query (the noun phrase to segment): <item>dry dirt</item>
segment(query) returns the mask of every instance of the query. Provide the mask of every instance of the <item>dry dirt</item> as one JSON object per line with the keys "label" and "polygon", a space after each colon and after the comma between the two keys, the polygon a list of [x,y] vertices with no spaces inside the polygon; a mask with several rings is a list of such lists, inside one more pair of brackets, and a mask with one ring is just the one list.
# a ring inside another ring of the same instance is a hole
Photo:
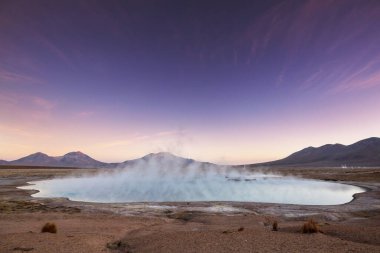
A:
{"label": "dry dirt", "polygon": [[[303,169],[296,168],[275,169],[283,174],[290,174],[302,177],[344,182],[361,186],[368,189],[366,193],[357,194],[352,202],[336,206],[311,206],[223,202],[171,203],[102,204],[75,202],[64,199],[37,199],[29,196],[34,192],[15,188],[29,181],[73,174],[96,173],[96,170],[83,169],[51,168],[1,167],[0,172],[0,252],[119,252],[337,252],[380,252],[380,168],[366,169],[307,168]],[[310,217],[318,222],[321,233],[311,234],[301,234],[301,227]],[[40,233],[42,226],[48,222],[54,222],[57,227],[57,233]],[[278,231],[272,231],[273,221],[278,221]]]}

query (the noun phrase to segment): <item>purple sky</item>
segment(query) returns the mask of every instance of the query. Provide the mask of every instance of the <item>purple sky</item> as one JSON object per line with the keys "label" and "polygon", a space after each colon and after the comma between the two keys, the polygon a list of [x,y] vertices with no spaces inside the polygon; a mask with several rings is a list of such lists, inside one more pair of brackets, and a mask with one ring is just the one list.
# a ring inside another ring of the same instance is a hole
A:
{"label": "purple sky", "polygon": [[0,158],[9,160],[38,151],[57,156],[73,150],[80,150],[104,161],[120,161],[141,156],[150,152],[167,151],[197,159],[229,164],[264,161],[281,158],[303,147],[337,142],[349,144],[363,138],[380,135],[380,2],[376,0],[257,1],[145,1],[39,1],[1,0],[0,5]]}

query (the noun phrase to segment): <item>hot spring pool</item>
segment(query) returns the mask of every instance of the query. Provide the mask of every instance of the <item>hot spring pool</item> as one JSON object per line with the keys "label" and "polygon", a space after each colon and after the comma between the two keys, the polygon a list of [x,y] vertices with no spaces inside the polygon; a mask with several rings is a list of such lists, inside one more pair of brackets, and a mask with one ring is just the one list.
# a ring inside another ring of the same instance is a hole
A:
{"label": "hot spring pool", "polygon": [[75,201],[110,203],[133,202],[181,202],[204,201],[225,201],[279,203],[309,205],[333,205],[346,203],[351,201],[355,193],[364,192],[364,189],[355,186],[337,183],[271,175],[255,174],[247,176],[235,176],[219,174],[206,174],[187,176],[170,175],[160,176],[137,176],[130,173],[108,173],[94,176],[72,177],[32,182],[31,185],[19,187],[23,189],[34,189],[39,191],[33,197],[65,197]]}

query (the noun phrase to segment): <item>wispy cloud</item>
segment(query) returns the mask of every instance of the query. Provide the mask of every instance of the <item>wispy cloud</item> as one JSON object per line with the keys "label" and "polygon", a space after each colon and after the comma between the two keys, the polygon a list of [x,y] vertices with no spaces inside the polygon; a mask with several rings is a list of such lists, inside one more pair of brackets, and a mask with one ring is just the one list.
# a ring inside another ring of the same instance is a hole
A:
{"label": "wispy cloud", "polygon": [[133,142],[130,140],[114,140],[116,141],[112,141],[99,144],[97,145],[100,146],[102,148],[110,148],[124,146],[124,147],[127,146],[131,145]]}
{"label": "wispy cloud", "polygon": [[32,84],[40,84],[44,83],[43,81],[35,77],[28,75],[27,75],[20,73],[13,72],[0,67],[0,85],[5,85],[5,83],[10,83],[15,84],[13,83]]}
{"label": "wispy cloud", "polygon": [[52,136],[51,135],[47,133],[43,133],[35,131],[31,131],[30,129],[24,128],[19,125],[13,125],[0,123],[0,131],[5,135],[14,135],[22,137],[35,138],[49,138]]}
{"label": "wispy cloud", "polygon": [[0,114],[3,118],[8,117],[15,119],[18,118],[23,121],[34,119],[49,119],[53,111],[57,104],[56,102],[45,98],[40,96],[28,95],[28,94],[12,92],[8,91],[0,91]]}
{"label": "wispy cloud", "polygon": [[182,129],[181,131],[175,130],[171,130],[169,131],[165,131],[159,132],[153,135],[154,136],[170,136],[179,134],[183,134],[184,131]]}
{"label": "wispy cloud", "polygon": [[105,148],[125,146],[129,146],[134,144],[143,142],[148,141],[148,142],[153,140],[170,137],[174,137],[178,135],[182,135],[184,132],[183,130],[177,131],[179,130],[167,130],[169,131],[164,131],[158,132],[151,134],[137,134],[127,138],[128,137],[122,137],[119,139],[114,140],[100,143],[98,145],[101,147]]}
{"label": "wispy cloud", "polygon": [[33,103],[33,104],[42,109],[46,110],[50,110],[54,108],[56,104],[55,102],[47,100],[47,99],[40,97],[30,97],[30,98]]}
{"label": "wispy cloud", "polygon": [[380,87],[380,68],[375,71],[371,73],[366,73],[368,69],[365,68],[358,70],[358,72],[353,75],[350,76],[346,79],[342,81],[335,87],[331,89],[331,93],[347,92],[364,89],[367,89],[375,87]]}
{"label": "wispy cloud", "polygon": [[67,65],[71,67],[72,63],[68,56],[64,51],[63,49],[59,47],[56,43],[54,43],[50,40],[44,36],[39,34],[36,34],[35,37],[36,41],[40,42],[42,46],[46,48],[56,57]]}
{"label": "wispy cloud", "polygon": [[74,116],[81,118],[88,118],[96,114],[95,113],[94,111],[80,111],[73,114],[76,115]]}
{"label": "wispy cloud", "polygon": [[[298,90],[304,91],[316,88],[330,92],[350,92],[356,90],[373,88],[379,86],[379,77],[380,67],[379,60],[380,50],[378,46],[380,41],[377,31],[378,18],[380,14],[380,5],[369,2],[361,3],[354,1],[318,1],[308,0],[299,5],[295,5],[291,2],[283,3],[273,7],[261,16],[246,32],[250,35],[246,38],[252,40],[251,57],[258,58],[268,47],[268,43],[277,43],[282,50],[278,54],[283,54],[280,61],[274,64],[274,71],[278,71],[275,80],[275,87],[282,85],[293,86]],[[255,61],[259,63],[264,59],[259,58]],[[347,10],[343,13],[339,10],[343,8]],[[277,67],[282,64],[281,68]]]}
{"label": "wispy cloud", "polygon": [[16,105],[18,103],[19,99],[14,95],[9,93],[1,92],[0,93],[0,104],[1,104],[3,108]]}

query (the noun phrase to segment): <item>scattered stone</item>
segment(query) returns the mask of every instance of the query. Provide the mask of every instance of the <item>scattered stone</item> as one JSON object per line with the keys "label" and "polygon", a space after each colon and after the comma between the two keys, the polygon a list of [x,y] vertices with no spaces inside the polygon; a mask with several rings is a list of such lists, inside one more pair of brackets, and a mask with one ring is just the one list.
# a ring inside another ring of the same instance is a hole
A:
{"label": "scattered stone", "polygon": [[12,250],[17,251],[21,251],[24,252],[31,251],[35,248],[29,247],[16,247]]}

